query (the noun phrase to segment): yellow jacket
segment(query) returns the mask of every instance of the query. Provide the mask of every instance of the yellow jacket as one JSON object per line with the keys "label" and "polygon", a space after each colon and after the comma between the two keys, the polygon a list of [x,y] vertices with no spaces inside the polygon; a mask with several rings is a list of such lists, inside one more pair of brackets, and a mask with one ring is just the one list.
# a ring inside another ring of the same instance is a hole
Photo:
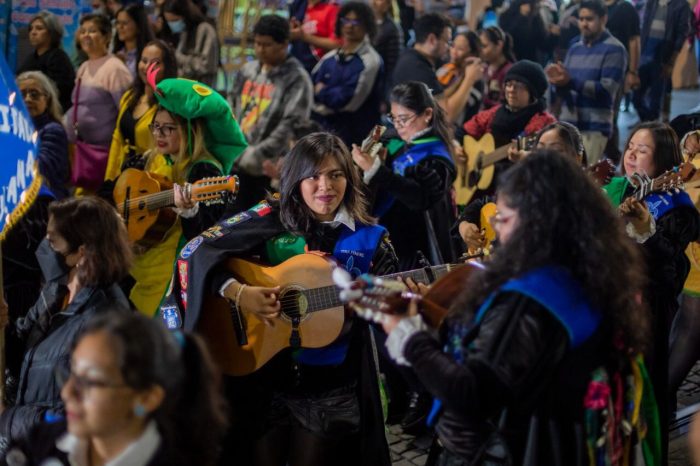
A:
{"label": "yellow jacket", "polygon": [[105,174],[105,180],[114,180],[119,176],[123,162],[130,149],[134,149],[138,154],[142,154],[153,147],[153,140],[152,135],[148,127],[153,120],[157,109],[157,104],[152,106],[136,121],[135,130],[135,137],[136,141],[132,142],[125,139],[122,134],[120,128],[121,119],[124,113],[127,109],[127,103],[134,90],[130,89],[122,97],[120,103],[120,108],[111,144],[107,167]]}

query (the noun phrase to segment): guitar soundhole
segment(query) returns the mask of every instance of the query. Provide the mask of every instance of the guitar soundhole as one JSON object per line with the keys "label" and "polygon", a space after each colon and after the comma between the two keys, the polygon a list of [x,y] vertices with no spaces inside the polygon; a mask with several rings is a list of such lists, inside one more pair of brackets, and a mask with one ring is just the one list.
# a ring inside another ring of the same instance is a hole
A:
{"label": "guitar soundhole", "polygon": [[281,291],[279,299],[281,304],[281,317],[290,321],[296,318],[303,320],[307,314],[308,308],[308,301],[301,289],[295,288],[289,288]]}

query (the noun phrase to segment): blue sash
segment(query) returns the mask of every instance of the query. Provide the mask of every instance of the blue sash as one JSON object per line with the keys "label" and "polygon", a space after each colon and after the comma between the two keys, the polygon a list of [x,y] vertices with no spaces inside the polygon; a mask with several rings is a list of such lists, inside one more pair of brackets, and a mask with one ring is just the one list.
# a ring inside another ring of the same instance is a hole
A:
{"label": "blue sash", "polygon": [[658,221],[658,219],[674,208],[685,206],[695,209],[694,205],[688,194],[684,191],[680,191],[672,194],[664,193],[652,193],[646,196],[644,199],[653,218]]}
{"label": "blue sash", "polygon": [[[520,277],[511,279],[490,295],[479,308],[474,319],[474,325],[479,325],[490,308],[498,294],[504,292],[516,292],[526,296],[537,302],[549,311],[551,315],[561,323],[567,332],[571,349],[576,348],[584,343],[592,336],[599,326],[602,316],[600,312],[593,308],[584,291],[564,267],[549,266],[533,270]],[[450,331],[444,352],[451,354],[458,363],[464,363],[464,358],[462,352],[462,340],[465,333],[465,327],[459,327]],[[436,420],[442,408],[442,401],[435,399],[427,424],[432,425]]]}
{"label": "blue sash", "polygon": [[[404,153],[395,158],[392,162],[392,169],[394,173],[404,177],[406,169],[416,165],[429,156],[440,157],[448,160],[450,164],[454,163],[444,142],[436,137],[427,137],[429,138],[415,140]],[[394,196],[384,191],[379,194],[373,213],[374,216],[381,217],[387,213],[393,205],[395,201]]]}
{"label": "blue sash", "polygon": [[[368,272],[375,252],[386,231],[384,227],[377,225],[365,225],[357,223],[355,232],[343,224],[341,234],[335,246],[333,256],[338,260],[339,264],[355,277]],[[337,365],[342,363],[345,359],[349,345],[350,331],[329,345],[322,348],[302,349],[295,353],[295,357],[298,362],[308,365]]]}

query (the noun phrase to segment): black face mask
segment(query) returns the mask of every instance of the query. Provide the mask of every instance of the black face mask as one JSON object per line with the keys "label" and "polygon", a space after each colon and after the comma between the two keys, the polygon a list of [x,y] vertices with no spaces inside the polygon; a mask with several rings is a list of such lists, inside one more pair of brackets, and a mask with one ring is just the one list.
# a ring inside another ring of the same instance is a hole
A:
{"label": "black face mask", "polygon": [[[37,259],[47,274],[54,276],[58,276],[68,274],[73,267],[68,266],[66,262],[66,256],[72,253],[65,254],[58,252],[52,248],[47,238],[45,238],[40,244],[37,249],[36,254]],[[50,276],[45,278],[50,279]]]}

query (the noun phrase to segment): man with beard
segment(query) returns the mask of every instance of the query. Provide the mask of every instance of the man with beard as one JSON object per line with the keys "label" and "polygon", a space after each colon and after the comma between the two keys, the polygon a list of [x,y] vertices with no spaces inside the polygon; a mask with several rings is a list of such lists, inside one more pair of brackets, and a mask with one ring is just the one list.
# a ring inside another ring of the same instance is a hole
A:
{"label": "man with beard", "polygon": [[607,17],[607,8],[601,0],[584,0],[580,5],[579,18],[580,40],[569,48],[563,64],[557,62],[547,67],[546,72],[549,82],[554,86],[556,99],[561,99],[562,112],[559,119],[573,124],[579,128],[582,134],[589,164],[597,163],[602,156],[608,139],[612,135],[613,117],[613,109],[616,96],[625,76],[627,61],[627,53],[624,46],[606,29]]}

